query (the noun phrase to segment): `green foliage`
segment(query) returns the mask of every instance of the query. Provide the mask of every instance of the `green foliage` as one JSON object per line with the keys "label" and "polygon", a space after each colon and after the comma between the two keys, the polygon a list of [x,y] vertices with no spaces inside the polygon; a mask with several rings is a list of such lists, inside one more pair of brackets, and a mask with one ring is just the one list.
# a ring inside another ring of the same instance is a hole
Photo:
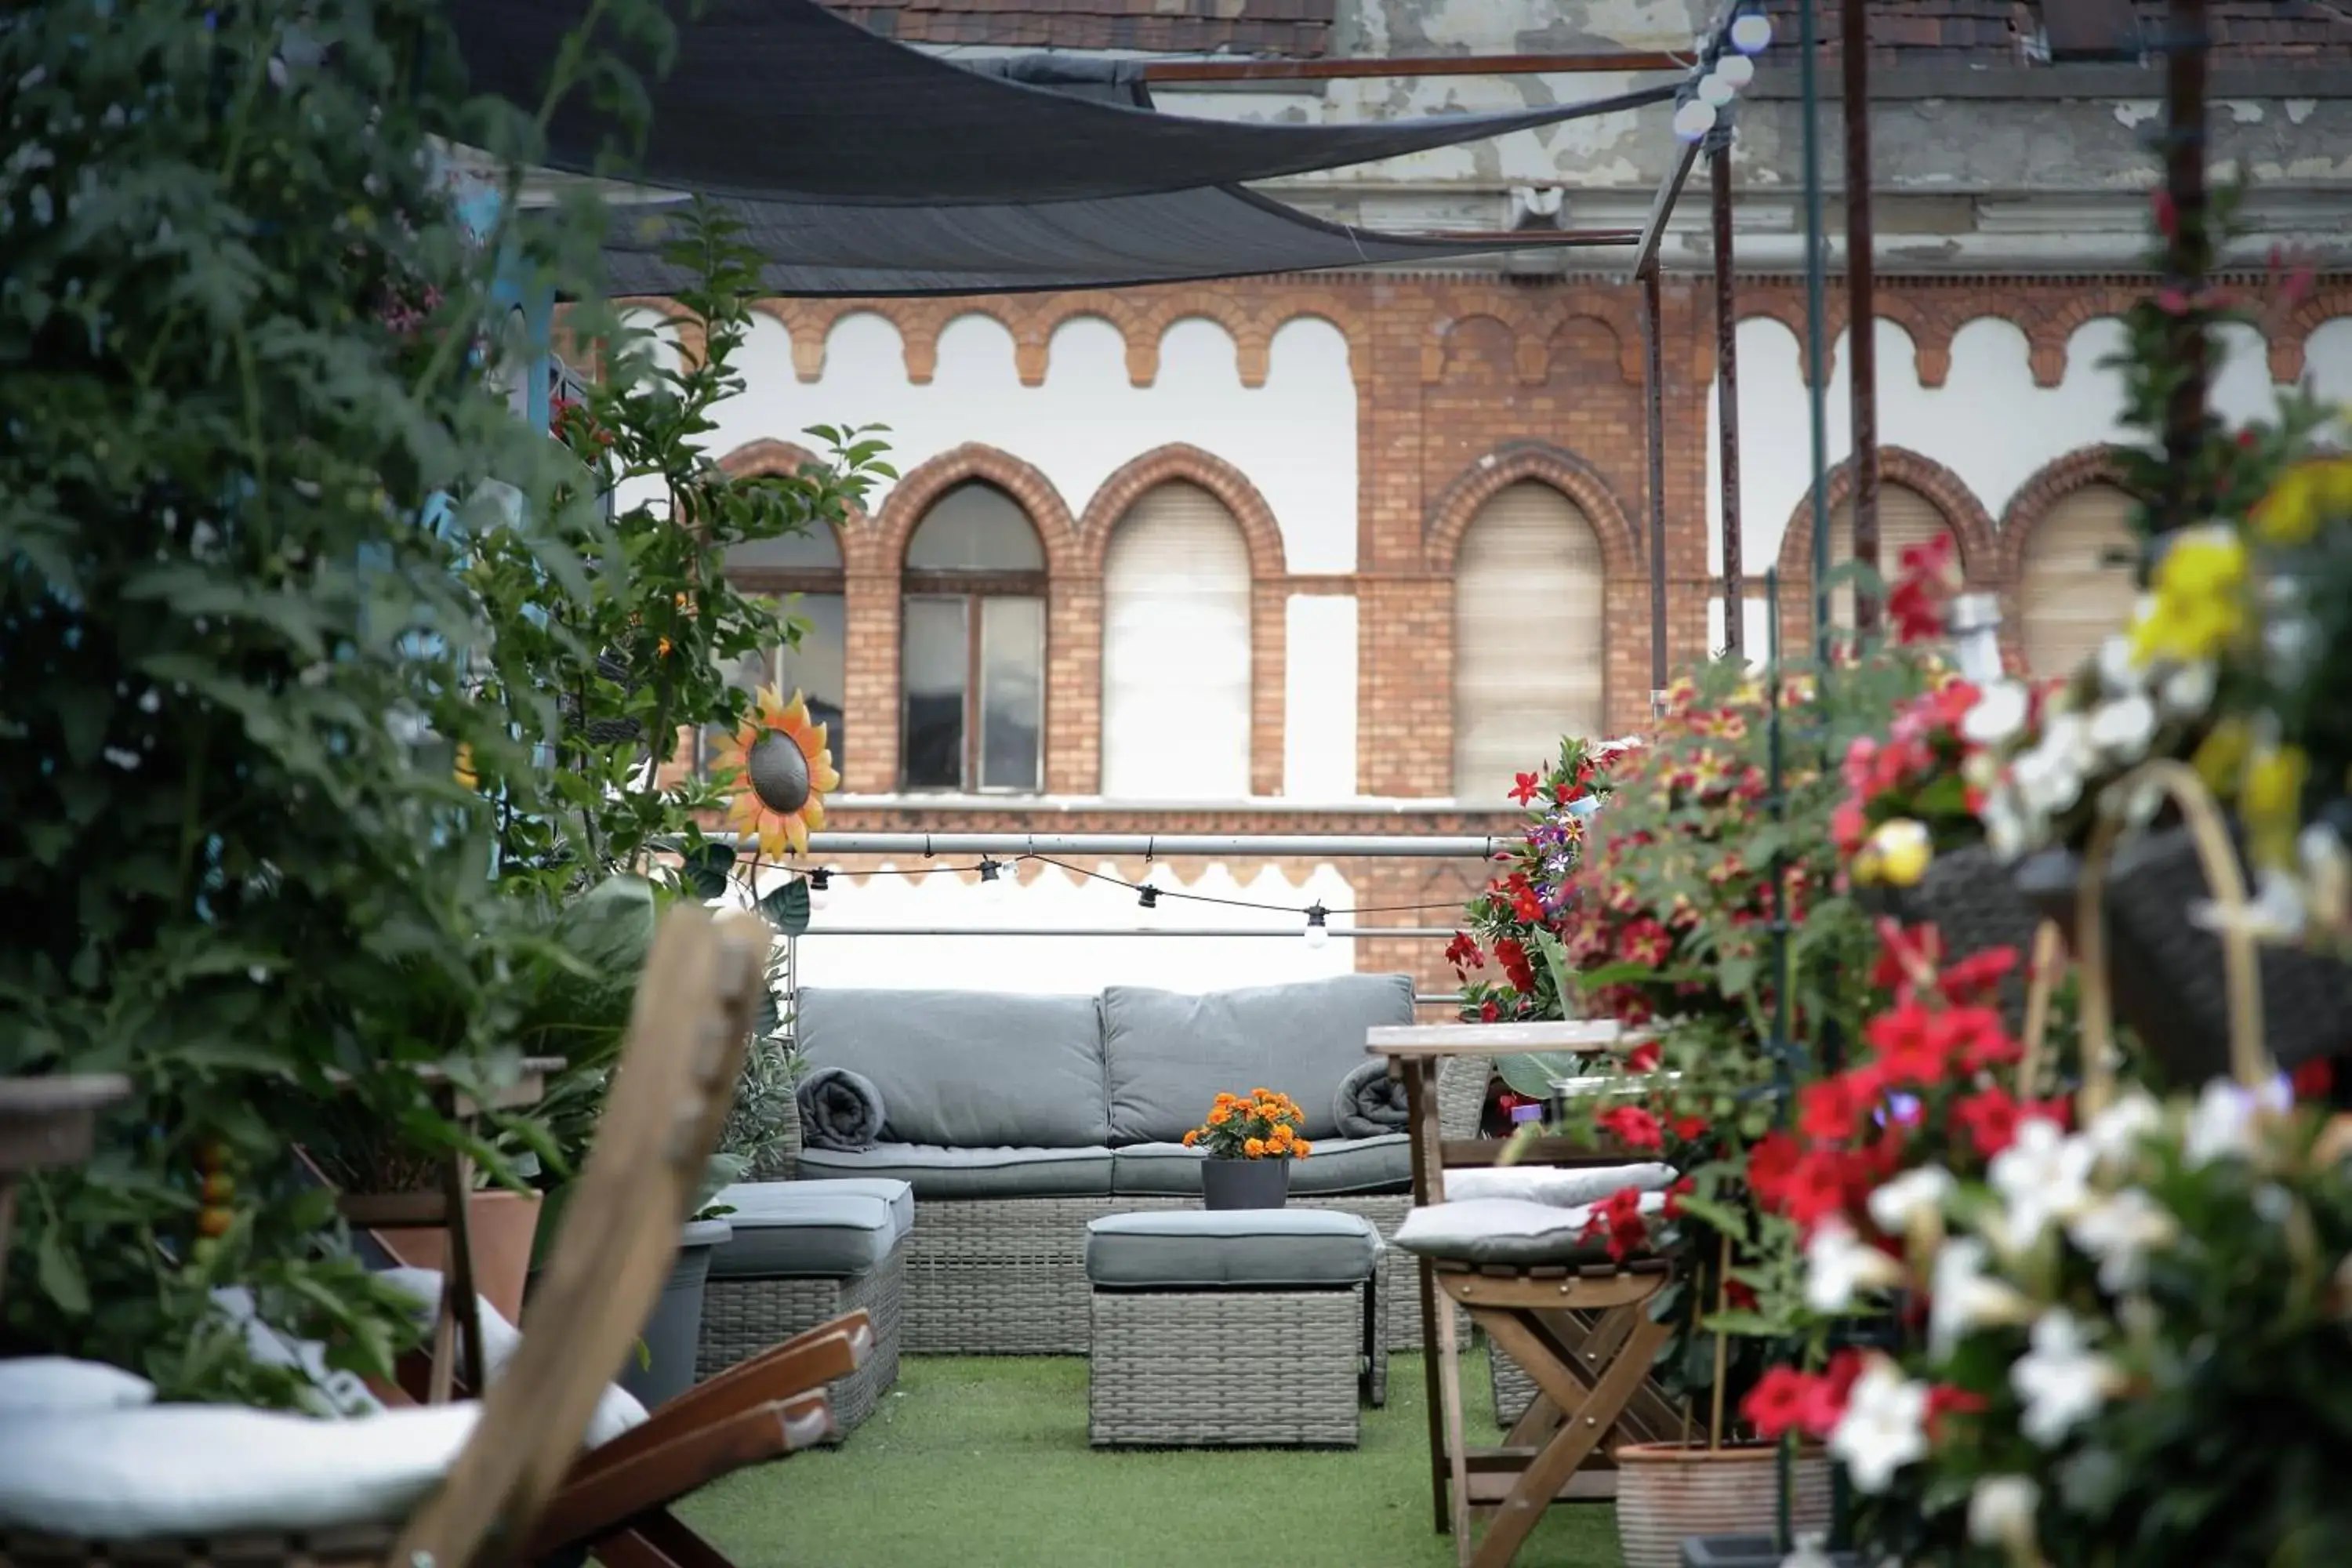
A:
{"label": "green foliage", "polygon": [[[331,1202],[298,1180],[273,1101],[336,1091],[419,1154],[470,1141],[434,1110],[415,1066],[454,1055],[460,1082],[482,1088],[519,1055],[511,947],[493,910],[487,813],[451,776],[450,743],[504,741],[466,701],[459,651],[482,640],[450,537],[491,521],[482,480],[499,478],[533,545],[596,535],[590,498],[563,489],[560,449],[514,421],[475,361],[493,349],[490,280],[497,261],[573,278],[602,229],[574,211],[477,244],[429,153],[433,137],[527,158],[534,127],[516,111],[465,100],[440,7],[416,0],[266,0],[204,14],[152,0],[19,8],[0,29],[0,894],[16,917],[0,953],[0,1074],[120,1070],[136,1086],[88,1168],[31,1182],[5,1279],[7,1326],[21,1343],[140,1368],[171,1397],[295,1400],[291,1375],[254,1365],[208,1304],[215,1285],[250,1285],[270,1321],[331,1343],[339,1363],[382,1372],[408,1329],[408,1311],[331,1248]],[[667,35],[658,6],[611,0],[604,19],[639,37]],[[199,1219],[200,1159],[229,1180],[226,1228]],[[596,64],[583,52],[555,71],[551,104]],[[543,549],[550,577],[573,575],[562,548]]]}

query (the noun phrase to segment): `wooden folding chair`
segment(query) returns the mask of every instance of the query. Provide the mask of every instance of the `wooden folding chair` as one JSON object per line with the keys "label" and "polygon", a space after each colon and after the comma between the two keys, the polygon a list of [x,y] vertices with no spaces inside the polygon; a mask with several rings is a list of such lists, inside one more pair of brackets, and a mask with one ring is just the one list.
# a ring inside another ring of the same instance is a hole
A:
{"label": "wooden folding chair", "polygon": [[[703,910],[681,905],[665,917],[641,984],[607,1111],[520,1346],[479,1405],[394,1410],[356,1421],[331,1422],[232,1407],[170,1406],[77,1412],[17,1420],[0,1429],[0,1568],[50,1568],[133,1562],[163,1568],[224,1562],[318,1567],[457,1568],[518,1561],[533,1547],[544,1511],[572,1480],[593,1412],[633,1345],[669,1273],[679,1226],[716,1142],[747,1045],[767,946],[765,928],[747,918],[715,922]],[[257,1436],[268,1451],[268,1475],[245,1463]],[[362,1454],[382,1468],[371,1476],[348,1468]],[[745,1425],[776,1417],[763,1404]]]}

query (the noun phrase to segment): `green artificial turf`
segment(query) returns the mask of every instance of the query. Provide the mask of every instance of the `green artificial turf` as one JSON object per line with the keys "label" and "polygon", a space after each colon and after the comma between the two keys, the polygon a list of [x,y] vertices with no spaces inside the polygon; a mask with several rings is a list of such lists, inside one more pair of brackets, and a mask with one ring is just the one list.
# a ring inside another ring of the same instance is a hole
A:
{"label": "green artificial turf", "polygon": [[[842,1447],[740,1473],[704,1490],[679,1510],[741,1568],[1423,1568],[1454,1563],[1453,1542],[1433,1532],[1422,1363],[1417,1354],[1391,1362],[1388,1408],[1364,1412],[1362,1446],[1355,1451],[1276,1449],[1097,1452],[1087,1443],[1087,1364],[1076,1358],[909,1358],[876,1415]],[[1517,1559],[1518,1568],[1621,1568],[1611,1510],[1601,1503],[1554,1507]],[[1483,1364],[1465,1364],[1473,1444],[1494,1441]],[[1267,1399],[1281,1397],[1279,1369],[1268,1369]]]}

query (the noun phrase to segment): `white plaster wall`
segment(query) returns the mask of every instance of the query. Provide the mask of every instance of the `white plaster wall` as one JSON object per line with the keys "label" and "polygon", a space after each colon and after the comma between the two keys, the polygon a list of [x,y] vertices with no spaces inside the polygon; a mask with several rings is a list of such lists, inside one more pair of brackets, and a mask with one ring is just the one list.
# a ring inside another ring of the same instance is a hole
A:
{"label": "white plaster wall", "polygon": [[1359,601],[1355,596],[1299,595],[1289,597],[1286,607],[1286,698],[1284,794],[1292,799],[1343,801],[1357,795],[1357,722]]}
{"label": "white plaster wall", "polygon": [[[1920,385],[1912,340],[1898,323],[1878,321],[1878,422],[1881,445],[1904,447],[1951,468],[1997,521],[2019,489],[2047,463],[2088,445],[2131,437],[2116,422],[2123,405],[2121,373],[2099,363],[2123,346],[2123,324],[2111,317],[2086,322],[2070,339],[2064,377],[2056,388],[2033,384],[2025,334],[2008,321],[1982,317],[1964,325],[1953,339],[1949,374],[1941,388]],[[1742,556],[1746,570],[1759,575],[1776,562],[1788,520],[1808,492],[1811,471],[1809,396],[1801,372],[1802,349],[1796,336],[1776,320],[1752,317],[1738,326]],[[2231,328],[2225,334],[2227,357],[2212,388],[2215,408],[2233,422],[2270,416],[2276,405],[2263,344],[2252,328]],[[2322,395],[2352,398],[2352,318],[2323,325],[2308,340],[2306,373]],[[1849,354],[1841,333],[1824,403],[1829,461],[1833,466],[1851,456]],[[1709,395],[1706,505],[1709,570],[1721,571],[1718,404]]]}
{"label": "white plaster wall", "polygon": [[950,321],[940,336],[935,376],[928,385],[908,383],[898,331],[878,313],[855,313],[834,324],[819,381],[798,380],[786,328],[761,316],[737,358],[748,390],[719,409],[710,445],[719,453],[758,437],[799,440],[812,425],[886,425],[890,461],[901,473],[964,442],[994,446],[1037,467],[1053,483],[1076,517],[1107,479],[1127,462],[1167,443],[1187,442],[1232,464],[1255,485],[1277,520],[1292,572],[1344,573],[1355,569],[1357,528],[1357,398],[1346,340],[1337,327],[1315,318],[1294,319],[1274,335],[1265,385],[1243,386],[1234,342],[1221,325],[1201,318],[1175,321],[1164,335],[1154,384],[1130,385],[1120,332],[1101,318],[1076,318],[1055,331],[1043,385],[1020,384],[1012,335],[995,319],[973,313]]}
{"label": "white plaster wall", "polygon": [[[835,878],[827,906],[815,913],[796,951],[799,984],[883,988],[927,987],[1005,992],[1084,994],[1115,983],[1184,992],[1285,983],[1353,972],[1353,940],[1335,937],[1319,949],[1306,944],[1303,909],[1315,902],[1343,909],[1356,901],[1349,883],[1330,865],[1318,866],[1303,884],[1295,885],[1270,866],[1236,870],[1218,862],[1185,884],[1162,867],[1150,879],[1157,886],[1283,906],[1279,910],[1250,910],[1170,899],[1148,912],[1123,889],[1045,867],[1031,882],[998,895],[984,894],[975,880],[948,876]],[[1158,930],[1275,931],[1286,934],[1265,936],[940,936],[826,934],[829,929],[887,927],[898,931],[927,927],[1129,931],[1146,926]]]}

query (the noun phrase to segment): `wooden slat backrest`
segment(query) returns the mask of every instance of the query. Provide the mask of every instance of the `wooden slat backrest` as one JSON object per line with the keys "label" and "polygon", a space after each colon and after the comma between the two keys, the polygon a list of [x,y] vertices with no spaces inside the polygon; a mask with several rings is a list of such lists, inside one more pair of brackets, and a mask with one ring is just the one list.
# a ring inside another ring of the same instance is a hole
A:
{"label": "wooden slat backrest", "polygon": [[636,996],[627,1042],[604,1114],[519,1349],[485,1402],[480,1422],[444,1486],[412,1519],[391,1556],[392,1568],[451,1568],[513,1559],[576,1458],[597,1400],[625,1363],[667,1277],[686,1213],[715,1146],[748,1044],[768,941],[766,926],[749,917],[713,918],[698,907],[678,906],[662,922]]}

